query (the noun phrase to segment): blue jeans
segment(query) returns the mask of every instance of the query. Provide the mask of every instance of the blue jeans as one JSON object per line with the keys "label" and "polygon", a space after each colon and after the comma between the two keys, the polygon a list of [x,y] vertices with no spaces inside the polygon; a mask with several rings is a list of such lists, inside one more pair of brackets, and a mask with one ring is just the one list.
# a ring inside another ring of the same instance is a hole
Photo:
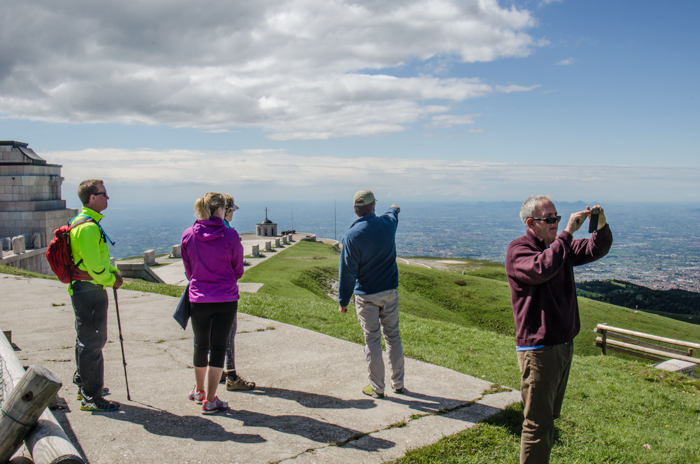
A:
{"label": "blue jeans", "polygon": [[100,285],[93,284],[88,281],[77,281],[72,283],[73,294],[71,298],[75,316],[75,326],[77,335],[75,348],[76,370],[73,381],[79,387],[86,402],[92,402],[102,397],[104,385],[104,362],[102,350],[107,340],[107,325],[108,299],[106,290]]}

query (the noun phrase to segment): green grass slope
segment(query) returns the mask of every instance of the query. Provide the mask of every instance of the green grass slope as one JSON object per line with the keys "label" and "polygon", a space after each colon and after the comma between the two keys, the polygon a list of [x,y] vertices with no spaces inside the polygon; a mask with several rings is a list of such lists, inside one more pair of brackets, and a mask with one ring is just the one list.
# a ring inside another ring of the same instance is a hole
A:
{"label": "green grass slope", "polygon": [[[582,329],[576,341],[576,352],[562,417],[556,423],[556,439],[551,462],[568,463],[700,463],[700,442],[696,439],[700,428],[700,381],[677,374],[651,368],[649,363],[612,356],[602,356],[593,346],[595,324],[603,322],[627,328],[696,342],[700,341],[700,327],[654,315],[580,298]],[[469,270],[436,270],[400,265],[401,331],[405,355],[518,389],[520,375],[516,360],[508,286],[498,265]],[[258,294],[242,294],[239,308],[242,312],[299,326],[357,343],[364,343],[352,304],[346,316],[337,312],[337,303],[326,295],[330,281],[337,279],[338,251],[325,244],[301,242],[245,272],[242,281],[265,283]],[[473,428],[442,440],[434,445],[412,451],[397,462],[404,463],[518,463],[522,405],[516,405]],[[183,289],[164,285],[130,282],[134,289],[178,296]],[[412,388],[408,371],[407,388]]]}
{"label": "green grass slope", "polygon": [[[700,446],[695,438],[700,424],[700,381],[650,368],[648,363],[611,356],[603,357],[593,346],[595,325],[602,322],[671,337],[694,341],[700,340],[700,331],[696,326],[649,314],[581,298],[582,332],[577,338],[577,351],[562,418],[558,421],[552,462],[577,463],[600,462],[638,463],[700,462]],[[501,265],[489,266],[463,273],[458,269],[451,272],[400,265],[401,330],[406,355],[518,389],[520,375],[515,357],[510,296]],[[351,304],[348,315],[338,314],[336,303],[326,296],[328,281],[337,278],[337,254],[328,245],[301,243],[245,273],[244,280],[266,283],[260,294],[243,296],[241,311],[304,327],[361,344],[362,335]],[[445,439],[432,446],[412,451],[399,463],[518,463],[522,405],[514,406],[472,429]]]}

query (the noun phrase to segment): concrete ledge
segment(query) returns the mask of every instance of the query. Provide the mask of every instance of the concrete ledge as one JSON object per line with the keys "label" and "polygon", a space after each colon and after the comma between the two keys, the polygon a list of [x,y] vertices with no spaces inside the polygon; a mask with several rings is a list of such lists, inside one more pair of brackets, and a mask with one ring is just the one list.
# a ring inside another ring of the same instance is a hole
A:
{"label": "concrete ledge", "polygon": [[165,283],[149,266],[144,263],[123,263],[117,262],[116,265],[123,277],[143,279],[150,282],[159,283]]}
{"label": "concrete ledge", "polygon": [[0,264],[6,265],[10,265],[10,263],[14,263],[37,255],[45,255],[47,248],[40,248],[38,249],[30,249],[20,254],[5,254],[0,260]]}
{"label": "concrete ledge", "polygon": [[668,371],[676,372],[681,373],[687,375],[692,375],[694,368],[698,365],[693,363],[681,360],[671,359],[654,365],[656,368]]}

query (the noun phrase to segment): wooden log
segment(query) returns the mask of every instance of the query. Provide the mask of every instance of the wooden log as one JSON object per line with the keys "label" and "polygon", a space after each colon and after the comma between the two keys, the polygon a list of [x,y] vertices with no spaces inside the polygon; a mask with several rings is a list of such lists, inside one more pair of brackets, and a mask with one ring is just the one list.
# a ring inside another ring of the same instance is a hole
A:
{"label": "wooden log", "polygon": [[[626,342],[636,344],[647,347],[652,348],[658,349],[672,353],[683,355],[687,355],[687,351],[680,350],[671,348],[665,346],[659,345],[641,340],[612,332],[606,335],[610,336],[608,337]],[[605,337],[605,331],[604,334]]]}
{"label": "wooden log", "polygon": [[25,437],[36,424],[40,416],[62,386],[62,382],[51,372],[40,366],[32,365],[12,389],[8,398],[2,403],[2,415],[0,419],[0,436],[4,438],[0,444],[0,462],[6,462],[21,446]]}
{"label": "wooden log", "polygon": [[[45,409],[39,418],[37,425],[31,430],[25,438],[25,444],[32,456],[35,464],[85,464],[80,455],[54,417],[50,410]],[[6,384],[18,385],[25,372],[12,347],[5,337],[0,337],[0,356],[5,362],[6,371],[11,378],[6,380]]]}
{"label": "wooden log", "polygon": [[[693,358],[668,352],[644,347],[615,340],[607,339],[607,345],[610,346],[611,345],[629,349],[639,351],[653,355],[662,356],[667,358],[678,359],[696,364],[700,364],[700,358]],[[598,336],[596,341],[602,343],[602,339]]]}
{"label": "wooden log", "polygon": [[[616,347],[612,346],[608,346],[607,349],[611,351],[617,352],[630,355],[650,360],[654,362],[662,362],[666,359],[656,357],[639,352],[634,351]],[[602,347],[602,343],[596,341],[595,346]]]}
{"label": "wooden log", "polygon": [[657,341],[691,348],[700,349],[700,344],[658,336],[648,334],[602,324],[598,324],[596,328],[596,332],[602,330],[614,332],[633,336]]}

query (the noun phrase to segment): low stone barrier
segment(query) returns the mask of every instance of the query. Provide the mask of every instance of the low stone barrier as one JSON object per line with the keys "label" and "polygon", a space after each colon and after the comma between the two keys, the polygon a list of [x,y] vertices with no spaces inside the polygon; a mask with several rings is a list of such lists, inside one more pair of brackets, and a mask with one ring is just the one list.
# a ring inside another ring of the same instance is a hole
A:
{"label": "low stone barrier", "polygon": [[17,255],[25,252],[26,251],[25,242],[25,236],[21,235],[12,238],[12,249],[13,253]]}
{"label": "low stone barrier", "polygon": [[155,250],[148,250],[144,252],[144,263],[147,265],[151,266],[156,264],[155,254]]}

